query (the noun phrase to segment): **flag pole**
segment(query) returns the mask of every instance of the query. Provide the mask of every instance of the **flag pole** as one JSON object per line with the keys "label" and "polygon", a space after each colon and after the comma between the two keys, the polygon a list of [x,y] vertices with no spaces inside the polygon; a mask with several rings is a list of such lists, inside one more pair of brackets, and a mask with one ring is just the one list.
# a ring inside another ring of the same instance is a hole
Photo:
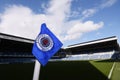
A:
{"label": "flag pole", "polygon": [[35,60],[35,65],[34,69],[33,80],[39,80],[40,71],[41,65],[38,61],[39,60]]}

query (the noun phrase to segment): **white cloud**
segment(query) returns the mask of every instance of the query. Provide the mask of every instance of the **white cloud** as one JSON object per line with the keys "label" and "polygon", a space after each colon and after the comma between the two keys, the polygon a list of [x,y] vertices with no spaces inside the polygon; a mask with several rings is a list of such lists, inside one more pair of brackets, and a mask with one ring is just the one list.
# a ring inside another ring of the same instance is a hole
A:
{"label": "white cloud", "polygon": [[102,27],[103,26],[103,22],[98,23],[96,24],[92,21],[87,21],[83,23],[81,22],[80,22],[74,25],[68,32],[68,34],[72,34],[80,32],[83,33],[91,31],[96,30]]}
{"label": "white cloud", "polygon": [[91,16],[97,12],[97,9],[93,8],[89,9],[87,9],[82,12],[83,17],[81,18],[84,19]]}
{"label": "white cloud", "polygon": [[63,39],[67,40],[71,40],[79,38],[82,34],[92,31],[97,30],[103,26],[105,24],[103,22],[95,23],[92,21],[88,21],[84,22],[85,23],[81,22],[77,23],[67,31],[67,36]]}
{"label": "white cloud", "polygon": [[[50,30],[51,29],[62,41],[73,40],[80,38],[84,33],[90,32],[96,30],[97,30],[103,26],[104,24],[103,22],[95,23],[92,21],[80,22],[81,19],[67,21],[66,15],[67,17],[71,12],[70,8],[71,6],[71,0],[60,0],[62,1],[55,0],[51,0],[50,4],[48,4],[49,6],[49,8],[45,8],[46,13],[44,14],[36,14],[29,8],[24,6],[18,5],[19,6],[15,5],[10,6],[5,9],[4,13],[0,14],[0,21],[1,19],[0,26],[0,32],[2,32],[10,34],[19,36],[28,38],[35,39],[35,38],[39,32],[40,24],[44,22],[46,23]],[[85,11],[84,10],[83,15],[85,15],[87,17],[95,13],[95,10],[91,9],[89,9]]]}
{"label": "white cloud", "polygon": [[109,7],[116,3],[118,1],[116,0],[105,0],[100,6],[100,8],[104,8]]}
{"label": "white cloud", "polygon": [[0,20],[1,18],[0,28],[0,32],[9,33],[7,34],[12,34],[24,37],[31,38],[35,38],[36,35],[39,31],[40,30],[38,26],[40,26],[40,22],[44,22],[45,16],[46,15],[38,14],[40,15],[35,14],[31,11],[32,10],[28,8],[23,6],[17,6],[13,5],[13,6],[7,8],[3,14],[1,14]]}
{"label": "white cloud", "polygon": [[106,7],[111,7],[113,5],[118,1],[116,0],[104,0],[100,5],[87,9],[83,10],[82,15],[81,21],[82,20],[83,20],[87,18],[92,16],[101,9],[108,8]]}

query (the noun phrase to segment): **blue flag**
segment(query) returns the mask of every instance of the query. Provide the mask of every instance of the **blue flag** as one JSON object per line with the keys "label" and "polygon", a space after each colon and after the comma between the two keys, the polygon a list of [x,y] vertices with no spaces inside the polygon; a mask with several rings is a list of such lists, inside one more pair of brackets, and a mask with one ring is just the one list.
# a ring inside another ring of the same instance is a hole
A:
{"label": "blue flag", "polygon": [[59,41],[57,37],[47,28],[45,23],[44,22],[41,26],[41,31],[37,37],[33,45],[32,54],[33,52],[33,54],[42,65],[45,66],[50,58],[61,48],[63,44]]}

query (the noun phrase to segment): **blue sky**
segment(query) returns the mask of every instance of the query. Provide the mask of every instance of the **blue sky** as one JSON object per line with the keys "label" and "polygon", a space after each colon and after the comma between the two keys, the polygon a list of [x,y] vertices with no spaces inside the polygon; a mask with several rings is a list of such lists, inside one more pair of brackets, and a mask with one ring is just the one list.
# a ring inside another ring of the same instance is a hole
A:
{"label": "blue sky", "polygon": [[64,46],[64,47],[69,45],[84,42],[99,39],[108,37],[113,36],[117,36],[119,43],[120,41],[120,31],[119,33],[120,27],[120,8],[120,0],[59,0],[61,1],[57,0],[0,0],[0,32],[9,34],[23,37],[33,39],[35,39],[40,30],[40,26],[42,23],[46,23],[49,29],[63,42]]}

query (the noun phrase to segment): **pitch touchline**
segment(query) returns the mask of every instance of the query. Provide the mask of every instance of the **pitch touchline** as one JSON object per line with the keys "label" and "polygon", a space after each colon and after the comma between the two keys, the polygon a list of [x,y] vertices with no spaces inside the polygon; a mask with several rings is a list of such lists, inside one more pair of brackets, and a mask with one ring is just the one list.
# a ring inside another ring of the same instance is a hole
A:
{"label": "pitch touchline", "polygon": [[115,62],[114,62],[112,67],[109,73],[108,78],[109,80],[111,78],[113,70],[115,66]]}

